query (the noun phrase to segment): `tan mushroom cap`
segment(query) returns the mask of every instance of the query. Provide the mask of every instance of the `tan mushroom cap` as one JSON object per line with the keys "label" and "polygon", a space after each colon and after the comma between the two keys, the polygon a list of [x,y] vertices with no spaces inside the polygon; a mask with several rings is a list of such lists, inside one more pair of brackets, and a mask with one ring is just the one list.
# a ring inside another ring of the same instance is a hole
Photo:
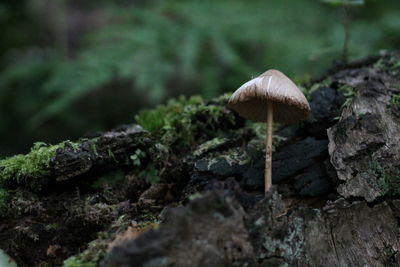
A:
{"label": "tan mushroom cap", "polygon": [[251,80],[242,85],[239,89],[236,90],[229,100],[229,106],[236,111],[243,117],[249,120],[267,122],[267,101],[269,100],[273,102],[273,121],[279,123],[293,123],[307,118],[311,110],[308,102],[303,94],[289,78],[279,71],[271,69],[262,74],[258,77]]}

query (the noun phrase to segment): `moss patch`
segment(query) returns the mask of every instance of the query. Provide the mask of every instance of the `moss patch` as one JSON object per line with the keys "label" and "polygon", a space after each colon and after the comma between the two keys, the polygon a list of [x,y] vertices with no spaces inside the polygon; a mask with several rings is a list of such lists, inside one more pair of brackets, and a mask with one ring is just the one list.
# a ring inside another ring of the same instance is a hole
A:
{"label": "moss patch", "polygon": [[24,186],[35,192],[40,191],[43,185],[48,182],[51,175],[51,160],[55,157],[57,149],[62,148],[67,144],[73,146],[71,147],[75,150],[79,149],[80,144],[72,142],[67,140],[56,145],[51,145],[41,142],[34,143],[29,153],[24,155],[21,154],[10,157],[0,161],[0,187],[6,187]]}
{"label": "moss patch", "polygon": [[[340,108],[340,114],[342,114],[343,110],[347,108],[351,103],[353,99],[355,94],[354,92],[354,88],[349,85],[345,84],[338,88],[338,91],[343,95],[345,99],[343,103]],[[334,120],[339,120],[341,119],[341,115],[336,117],[335,116]]]}
{"label": "moss patch", "polygon": [[[88,243],[88,246],[85,250],[78,254],[70,257],[63,262],[63,267],[90,267],[99,266],[99,264],[106,254],[108,249],[109,250],[113,240],[115,241],[117,236],[123,234],[127,229],[132,227],[132,218],[128,215],[122,215],[112,222],[109,230],[98,232],[98,238]],[[159,225],[157,219],[154,215],[150,214],[143,214],[135,218],[135,229],[148,228],[150,226]]]}
{"label": "moss patch", "polygon": [[376,161],[372,161],[369,166],[368,173],[376,177],[378,185],[382,192],[386,195],[394,196],[395,195],[400,195],[400,167],[388,167],[382,166],[382,164]]}
{"label": "moss patch", "polygon": [[345,98],[345,102],[343,104],[341,108],[342,110],[348,106],[351,102],[354,96],[354,88],[349,85],[345,84],[338,88],[338,91],[342,93],[343,94]]}
{"label": "moss patch", "polygon": [[4,185],[13,184],[21,184],[25,185],[34,191],[40,190],[42,185],[46,182],[50,174],[50,164],[51,160],[55,155],[58,145],[54,146],[49,146],[43,143],[35,143],[30,152],[25,155],[17,155],[0,161],[0,184]]}
{"label": "moss patch", "polygon": [[89,262],[87,262],[83,260],[78,257],[74,256],[71,257],[64,261],[63,266],[64,267],[94,267],[97,266],[93,263]]}
{"label": "moss patch", "polygon": [[151,132],[156,132],[169,125],[173,122],[175,117],[183,112],[186,106],[195,105],[200,105],[204,103],[201,97],[194,96],[188,99],[183,96],[177,99],[170,99],[166,105],[160,105],[154,109],[141,111],[136,117],[136,122],[142,126],[145,129]]}
{"label": "moss patch", "polygon": [[374,65],[375,68],[384,69],[389,69],[387,68],[395,69],[400,67],[400,56],[397,54],[392,54],[388,57],[381,57]]}
{"label": "moss patch", "polygon": [[198,96],[194,96],[188,99],[183,96],[177,99],[172,99],[165,105],[161,105],[154,109],[140,112],[136,117],[136,122],[156,136],[162,144],[169,146],[183,148],[188,148],[199,136],[206,135],[213,138],[220,127],[221,123],[227,122],[231,124],[235,124],[235,119],[234,114],[225,107],[227,97],[223,96],[212,102],[208,103],[204,102],[202,98]]}
{"label": "moss patch", "polygon": [[390,102],[387,107],[388,108],[393,111],[395,111],[400,112],[400,94],[395,94],[397,95],[392,96]]}

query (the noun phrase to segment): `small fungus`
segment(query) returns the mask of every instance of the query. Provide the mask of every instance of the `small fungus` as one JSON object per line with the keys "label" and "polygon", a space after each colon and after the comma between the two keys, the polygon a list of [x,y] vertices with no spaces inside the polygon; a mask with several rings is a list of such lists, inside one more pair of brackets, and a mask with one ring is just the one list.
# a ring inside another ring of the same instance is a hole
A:
{"label": "small fungus", "polygon": [[267,122],[266,151],[265,180],[265,193],[270,190],[272,183],[272,136],[273,122],[283,123],[287,124],[294,123],[307,118],[311,110],[308,102],[303,94],[289,78],[279,71],[271,69],[265,72],[259,76],[243,84],[240,88],[236,90],[229,100],[229,106],[233,109],[238,112],[241,117],[255,121]]}

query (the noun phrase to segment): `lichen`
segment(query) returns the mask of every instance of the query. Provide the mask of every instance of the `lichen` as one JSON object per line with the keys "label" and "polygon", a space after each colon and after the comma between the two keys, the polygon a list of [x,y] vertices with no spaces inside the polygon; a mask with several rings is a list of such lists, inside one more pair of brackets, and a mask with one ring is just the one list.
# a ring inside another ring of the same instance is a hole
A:
{"label": "lichen", "polygon": [[[278,256],[283,258],[287,261],[290,262],[299,257],[303,250],[304,245],[304,241],[301,237],[301,232],[303,228],[304,224],[303,219],[298,217],[296,217],[290,221],[287,229],[288,233],[282,238],[275,238],[271,236],[267,235],[264,238],[263,242],[263,246],[269,256]],[[276,255],[277,252],[280,255]]]}
{"label": "lichen", "polygon": [[198,192],[195,193],[190,195],[188,198],[190,201],[201,198],[202,197],[204,196],[200,193]]}
{"label": "lichen", "polygon": [[112,222],[113,219],[117,218],[118,213],[116,205],[109,204],[105,203],[99,203],[91,204],[96,200],[96,196],[90,196],[92,197],[87,197],[85,201],[79,205],[76,206],[70,215],[72,219],[72,216],[75,220],[77,219],[81,222],[88,224],[101,225],[106,225]]}
{"label": "lichen", "polygon": [[[250,123],[248,127],[251,129],[259,142],[257,143],[264,143],[263,147],[265,146],[266,136],[266,124],[263,122],[252,122],[254,123]],[[287,140],[287,138],[274,134],[272,138],[273,143],[272,141],[274,147],[278,147],[282,144]],[[283,127],[279,124],[275,124],[273,127],[273,131],[276,132],[279,128]]]}
{"label": "lichen", "polygon": [[254,222],[254,226],[259,227],[265,224],[265,216],[263,215],[261,216],[256,220]]}
{"label": "lichen", "polygon": [[238,168],[242,168],[247,165],[251,163],[252,159],[250,155],[240,147],[239,148],[235,147],[237,148],[232,148],[222,152],[215,152],[209,153],[206,157],[199,160],[195,163],[195,168],[199,171],[209,171],[215,174],[220,175],[227,175],[231,173],[236,171]]}
{"label": "lichen", "polygon": [[219,146],[224,144],[228,142],[231,139],[221,137],[217,137],[201,144],[193,153],[194,156],[200,156],[219,147]]}
{"label": "lichen", "polygon": [[247,153],[243,153],[242,149],[240,148],[234,148],[227,151],[227,154],[221,155],[218,158],[217,156],[217,160],[224,160],[229,164],[227,165],[231,166],[235,164],[241,165],[245,165],[250,163],[252,159],[251,158]]}

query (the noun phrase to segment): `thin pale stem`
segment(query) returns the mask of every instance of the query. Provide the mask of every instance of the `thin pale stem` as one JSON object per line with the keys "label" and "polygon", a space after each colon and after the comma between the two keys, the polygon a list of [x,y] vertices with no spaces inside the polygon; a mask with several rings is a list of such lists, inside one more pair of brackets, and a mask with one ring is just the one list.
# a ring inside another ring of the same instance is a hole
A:
{"label": "thin pale stem", "polygon": [[265,173],[265,193],[267,193],[270,189],[272,185],[272,146],[273,124],[273,105],[272,101],[268,101],[267,104],[267,125],[266,146],[266,152]]}

